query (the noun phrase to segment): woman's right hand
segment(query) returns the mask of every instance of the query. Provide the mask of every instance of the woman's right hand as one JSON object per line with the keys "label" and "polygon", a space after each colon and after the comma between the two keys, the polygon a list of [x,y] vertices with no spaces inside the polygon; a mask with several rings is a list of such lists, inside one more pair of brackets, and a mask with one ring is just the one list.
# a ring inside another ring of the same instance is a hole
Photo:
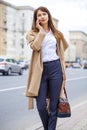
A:
{"label": "woman's right hand", "polygon": [[39,20],[37,19],[36,23],[36,27],[40,30],[43,30],[43,28],[40,24]]}

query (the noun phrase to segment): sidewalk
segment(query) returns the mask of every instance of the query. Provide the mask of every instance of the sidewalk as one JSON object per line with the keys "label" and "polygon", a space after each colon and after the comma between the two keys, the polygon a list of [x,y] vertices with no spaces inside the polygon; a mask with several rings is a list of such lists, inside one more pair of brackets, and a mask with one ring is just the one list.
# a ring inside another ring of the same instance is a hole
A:
{"label": "sidewalk", "polygon": [[[69,118],[61,118],[63,119],[59,118],[58,119],[57,126],[56,130],[87,130],[87,101],[84,101],[84,103],[81,103],[71,108],[72,114],[73,115]],[[38,127],[35,129],[32,130],[43,130],[42,125],[41,127],[41,123],[39,123]]]}

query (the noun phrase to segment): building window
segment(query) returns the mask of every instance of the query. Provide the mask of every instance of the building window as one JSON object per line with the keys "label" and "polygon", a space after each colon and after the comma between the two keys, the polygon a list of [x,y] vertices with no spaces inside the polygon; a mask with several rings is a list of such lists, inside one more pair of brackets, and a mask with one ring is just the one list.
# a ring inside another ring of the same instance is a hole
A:
{"label": "building window", "polygon": [[4,42],[5,46],[7,43],[5,40]]}
{"label": "building window", "polygon": [[87,43],[85,43],[82,48],[83,53],[87,53]]}
{"label": "building window", "polygon": [[76,45],[76,42],[74,42],[74,45]]}
{"label": "building window", "polygon": [[21,39],[21,43],[20,43],[22,50],[24,47],[24,39]]}
{"label": "building window", "polygon": [[15,40],[13,40],[13,45],[15,48],[16,42],[15,44]]}
{"label": "building window", "polygon": [[22,14],[23,18],[25,14],[23,12]]}

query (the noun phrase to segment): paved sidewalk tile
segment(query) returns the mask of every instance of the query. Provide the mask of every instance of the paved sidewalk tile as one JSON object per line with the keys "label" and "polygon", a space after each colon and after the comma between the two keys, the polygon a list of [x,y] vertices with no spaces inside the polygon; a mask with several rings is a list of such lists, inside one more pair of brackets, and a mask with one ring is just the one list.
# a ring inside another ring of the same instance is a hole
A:
{"label": "paved sidewalk tile", "polygon": [[73,130],[87,130],[87,119],[84,119],[78,123],[74,128]]}

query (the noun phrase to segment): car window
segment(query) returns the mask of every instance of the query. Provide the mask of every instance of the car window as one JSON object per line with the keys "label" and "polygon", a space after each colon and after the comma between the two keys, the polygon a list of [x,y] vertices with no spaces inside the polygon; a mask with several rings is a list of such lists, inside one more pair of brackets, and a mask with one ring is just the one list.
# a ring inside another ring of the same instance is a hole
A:
{"label": "car window", "polygon": [[4,59],[2,58],[0,58],[0,62],[4,61]]}
{"label": "car window", "polygon": [[12,63],[16,63],[18,62],[14,59],[12,59]]}
{"label": "car window", "polygon": [[9,59],[6,59],[7,62],[12,62],[11,59],[7,58]]}

